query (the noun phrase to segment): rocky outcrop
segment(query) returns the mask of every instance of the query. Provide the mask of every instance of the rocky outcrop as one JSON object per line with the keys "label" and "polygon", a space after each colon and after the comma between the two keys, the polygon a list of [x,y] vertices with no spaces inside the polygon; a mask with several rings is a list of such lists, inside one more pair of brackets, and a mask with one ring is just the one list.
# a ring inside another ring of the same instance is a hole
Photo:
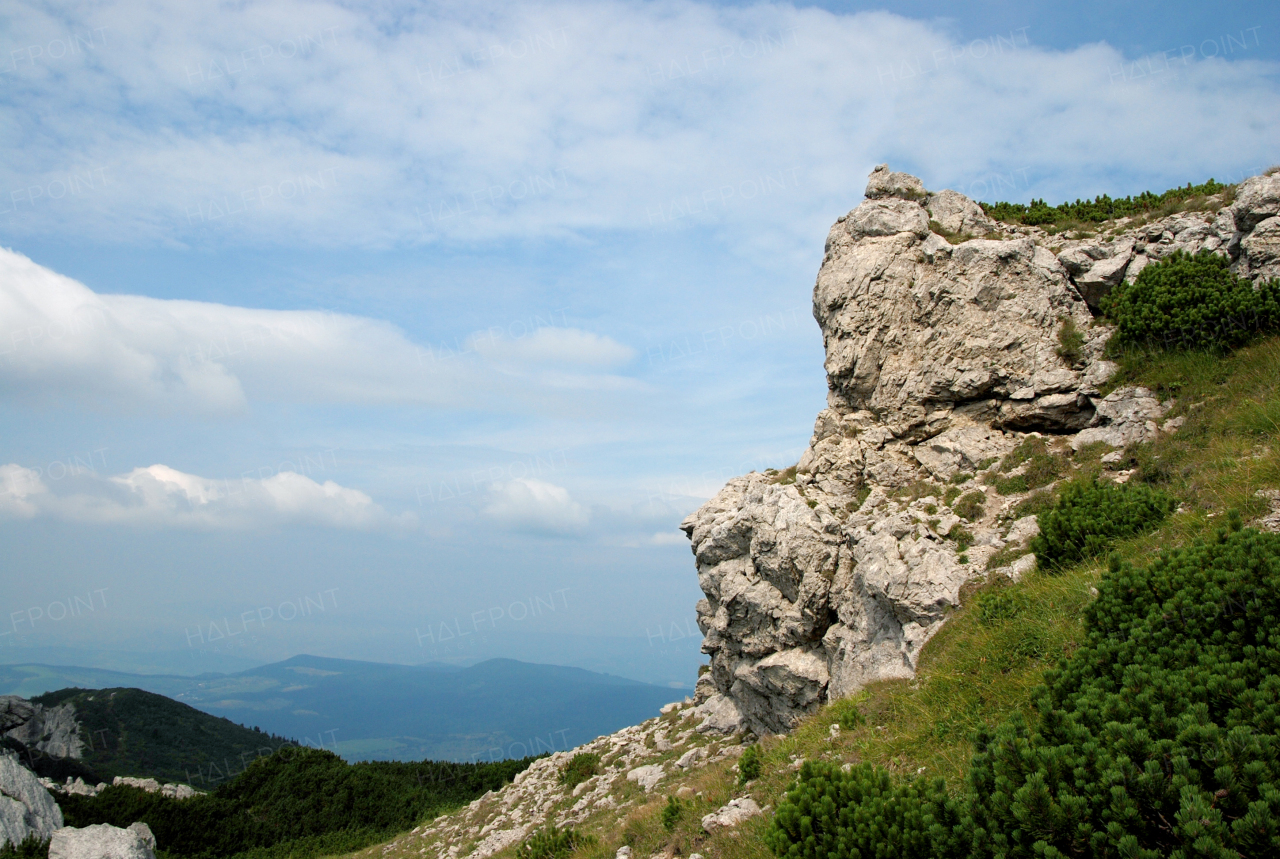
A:
{"label": "rocky outcrop", "polygon": [[6,842],[15,845],[32,836],[42,840],[50,838],[63,824],[62,813],[52,797],[31,772],[22,766],[13,754],[0,754],[0,847]]}
{"label": "rocky outcrop", "polygon": [[[1250,276],[1278,275],[1276,238],[1280,235],[1280,175],[1253,177],[1237,187],[1234,203],[1125,227],[1104,239],[1051,236],[1039,228],[996,224],[972,201],[954,192],[929,193],[918,179],[880,166],[871,174],[864,202],[831,227],[812,305],[825,345],[829,405],[818,415],[810,445],[793,471],[737,477],[685,521],[705,598],[696,607],[711,670],[699,680],[696,697],[704,731],[785,732],[799,717],[876,679],[911,677],[921,650],[959,600],[960,587],[984,569],[979,563],[1007,546],[1025,545],[1030,529],[989,512],[977,522],[963,522],[942,497],[944,484],[959,480],[965,493],[986,492],[988,508],[1008,512],[1011,503],[966,477],[1014,450],[1030,433],[1062,438],[1076,448],[1098,440],[1117,447],[1177,428],[1161,419],[1170,407],[1142,389],[1098,390],[1116,368],[1101,355],[1111,330],[1094,322],[1094,310],[1110,289],[1175,249],[1229,254],[1235,271]],[[1074,353],[1060,347],[1063,324],[1074,325],[1085,341]],[[973,547],[964,552],[946,536],[960,525]],[[1025,559],[1005,569],[1015,577],[1029,569]],[[927,488],[894,498],[896,491],[924,483]]]}
{"label": "rocky outcrop", "polygon": [[94,796],[111,786],[126,786],[138,788],[151,793],[159,793],[164,796],[180,800],[191,798],[205,793],[188,785],[176,783],[162,783],[155,779],[116,776],[110,785],[101,782],[95,785],[86,784],[81,777],[68,777],[64,783],[58,783],[49,779],[41,779],[41,783],[51,792],[77,795]]}
{"label": "rocky outcrop", "polygon": [[1233,202],[1214,211],[1181,213],[1124,230],[1127,221],[1118,222],[1122,232],[1111,239],[1086,238],[1056,242],[1059,260],[1066,267],[1083,298],[1095,309],[1109,290],[1123,280],[1131,281],[1149,264],[1180,250],[1192,254],[1206,250],[1229,254],[1235,274],[1253,279],[1280,277],[1280,177],[1280,173],[1248,178],[1236,188]]}
{"label": "rocky outcrop", "polygon": [[121,828],[107,824],[96,824],[81,828],[67,827],[59,829],[53,834],[49,849],[49,859],[155,859],[156,840],[147,824],[136,821],[127,828]]}
{"label": "rocky outcrop", "polygon": [[49,708],[31,702],[16,696],[0,696],[0,733],[21,743],[27,748],[40,751],[51,757],[81,759],[84,746],[73,704],[69,702]]}
{"label": "rocky outcrop", "polygon": [[[429,821],[382,847],[383,855],[412,855],[443,859],[484,859],[522,841],[544,826],[577,827],[612,819],[621,822],[662,795],[678,795],[697,814],[726,812],[718,805],[731,797],[706,798],[698,780],[704,768],[720,765],[726,771],[744,748],[734,740],[700,734],[690,701],[664,707],[662,716],[596,739],[573,750],[557,752],[537,760],[501,789],[489,793],[457,811]],[[595,754],[599,761],[596,774],[569,789],[561,779],[566,765],[579,753]],[[750,809],[741,802],[731,803],[733,813],[726,813],[724,825],[733,825],[731,818]],[[697,791],[679,780],[699,783]]]}
{"label": "rocky outcrop", "polygon": [[734,799],[715,812],[704,816],[701,820],[701,825],[706,832],[713,833],[720,829],[735,827],[750,818],[762,814],[764,810],[749,796]]}

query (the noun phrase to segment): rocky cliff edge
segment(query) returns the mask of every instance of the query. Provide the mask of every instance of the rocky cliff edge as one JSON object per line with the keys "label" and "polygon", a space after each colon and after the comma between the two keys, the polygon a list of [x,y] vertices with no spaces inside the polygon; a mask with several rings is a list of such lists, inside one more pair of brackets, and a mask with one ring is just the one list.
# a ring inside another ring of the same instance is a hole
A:
{"label": "rocky cliff edge", "polygon": [[[736,477],[681,525],[690,537],[703,593],[696,610],[710,664],[695,698],[703,732],[787,731],[798,718],[875,680],[913,677],[921,648],[940,627],[966,582],[986,573],[985,560],[1002,549],[1023,547],[1036,532],[1035,519],[1008,516],[1018,498],[998,495],[971,476],[1017,448],[1030,435],[1041,435],[1060,448],[1101,441],[1115,448],[1177,428],[1160,420],[1169,407],[1142,389],[1120,389],[1102,397],[1100,388],[1116,370],[1101,354],[1111,329],[1094,322],[1099,302],[1113,287],[1175,250],[1227,254],[1237,274],[1253,278],[1280,276],[1280,175],[1254,176],[1235,188],[1234,199],[1208,198],[1199,209],[1156,219],[1112,222],[1107,235],[1078,237],[992,221],[975,202],[953,191],[927,192],[919,179],[881,166],[872,171],[863,202],[832,226],[814,291],[813,312],[823,334],[829,394],[808,448],[794,469]],[[987,513],[970,524],[951,507],[957,486],[966,493],[983,492]],[[1063,323],[1077,327],[1085,341],[1075,353],[1060,348]],[[962,521],[973,548],[944,538]],[[1031,566],[1027,557],[1000,571],[1016,577]]]}

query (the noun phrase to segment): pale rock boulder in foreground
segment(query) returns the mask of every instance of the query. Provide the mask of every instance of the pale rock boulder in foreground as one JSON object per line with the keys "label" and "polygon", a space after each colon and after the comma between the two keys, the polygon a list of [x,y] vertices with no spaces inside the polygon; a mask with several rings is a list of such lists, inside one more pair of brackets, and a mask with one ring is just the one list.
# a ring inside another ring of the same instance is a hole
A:
{"label": "pale rock boulder in foreground", "polygon": [[125,829],[106,824],[97,824],[82,828],[67,827],[57,830],[53,835],[49,850],[49,859],[155,859],[156,841],[149,827],[144,823],[137,822]]}
{"label": "pale rock boulder in foreground", "polygon": [[[1108,239],[1068,240],[1036,228],[995,223],[973,201],[953,191],[929,193],[918,178],[880,166],[870,175],[865,201],[832,226],[813,295],[813,312],[824,339],[829,395],[793,480],[754,473],[734,479],[681,525],[691,541],[703,593],[697,612],[711,664],[695,695],[703,731],[772,733],[787,730],[802,716],[875,680],[913,677],[921,649],[958,602],[961,586],[985,569],[981,561],[1013,541],[1023,546],[1035,532],[1034,521],[1001,525],[992,514],[968,526],[975,537],[968,564],[945,535],[958,520],[938,498],[896,501],[892,491],[924,478],[940,485],[1012,451],[1030,432],[1119,446],[1177,428],[1161,421],[1169,406],[1142,389],[1123,388],[1103,397],[1098,389],[1116,370],[1101,354],[1111,330],[1093,324],[1098,303],[1111,289],[1175,250],[1226,253],[1240,276],[1280,276],[1280,175],[1253,177],[1238,186],[1235,202],[1215,213],[1187,212],[1135,227]],[[1073,364],[1058,356],[1063,321],[1073,323],[1086,340]],[[1030,567],[1021,560],[1007,574],[1018,576]]]}
{"label": "pale rock boulder in foreground", "polygon": [[7,842],[15,845],[32,836],[42,840],[50,838],[54,832],[63,826],[62,814],[54,799],[34,775],[20,764],[13,754],[0,754],[0,846]]}

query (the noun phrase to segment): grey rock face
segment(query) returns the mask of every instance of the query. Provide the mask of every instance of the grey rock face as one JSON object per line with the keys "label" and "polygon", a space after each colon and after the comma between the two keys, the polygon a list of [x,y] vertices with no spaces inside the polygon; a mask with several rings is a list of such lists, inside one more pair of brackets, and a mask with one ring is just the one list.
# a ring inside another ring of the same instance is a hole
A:
{"label": "grey rock face", "polygon": [[106,824],[97,824],[82,828],[67,827],[57,830],[53,835],[49,850],[49,859],[155,859],[155,838],[145,823],[135,823],[125,829]]}
{"label": "grey rock face", "polygon": [[[829,394],[792,481],[776,473],[738,476],[681,524],[690,538],[704,597],[696,609],[711,670],[699,680],[695,696],[702,732],[780,732],[825,702],[851,693],[871,681],[913,676],[921,650],[959,601],[960,588],[1001,548],[1024,547],[1035,531],[1034,519],[1001,526],[993,512],[966,524],[974,543],[963,556],[945,535],[962,520],[940,498],[894,499],[894,491],[922,479],[940,485],[1005,456],[1034,430],[1067,437],[1075,448],[1097,440],[1118,448],[1178,428],[1162,418],[1170,407],[1142,389],[1124,388],[1102,398],[1098,389],[1117,369],[1101,355],[1111,330],[1095,323],[1092,311],[1109,290],[1175,250],[1226,253],[1242,275],[1272,270],[1280,256],[1280,176],[1256,177],[1241,184],[1234,204],[1215,213],[1180,213],[1103,239],[1068,240],[1036,228],[994,224],[974,202],[954,192],[928,193],[918,179],[880,166],[871,174],[864,202],[832,226],[813,295],[814,314],[824,337]],[[1085,337],[1081,356],[1070,364],[1058,354],[1063,320],[1071,320]],[[1011,234],[952,243],[929,230],[930,219],[950,233]],[[1015,578],[1027,573],[1035,559],[1017,556],[1002,572]],[[964,491],[986,491],[974,481]]]}
{"label": "grey rock face", "polygon": [[4,753],[0,758],[0,840],[16,845],[31,835],[48,840],[63,824],[62,813],[50,794],[40,783],[34,774],[20,765],[14,755]]}
{"label": "grey rock face", "polygon": [[74,705],[67,703],[46,709],[43,705],[34,704],[16,696],[2,696],[0,700],[0,732],[21,742],[29,748],[44,752],[52,757],[81,759],[84,745],[75,715]]}

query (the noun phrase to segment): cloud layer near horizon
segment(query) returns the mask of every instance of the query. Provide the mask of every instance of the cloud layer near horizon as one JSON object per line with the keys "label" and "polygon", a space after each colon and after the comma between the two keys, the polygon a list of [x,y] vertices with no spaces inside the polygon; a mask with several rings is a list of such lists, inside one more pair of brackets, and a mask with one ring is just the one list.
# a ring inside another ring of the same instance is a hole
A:
{"label": "cloud layer near horizon", "polygon": [[217,480],[183,473],[161,463],[108,478],[86,469],[70,470],[47,482],[41,472],[14,464],[0,465],[0,518],[28,519],[43,516],[77,522],[132,526],[193,528],[207,530],[261,530],[286,525],[315,525],[343,529],[370,530],[414,527],[418,520],[412,512],[393,517],[366,494],[328,480],[321,484],[297,472],[280,472],[269,477]]}
{"label": "cloud layer near horizon", "polygon": [[0,69],[7,92],[0,207],[17,234],[67,230],[86,237],[160,244],[278,243],[373,248],[428,242],[560,238],[596,231],[768,222],[808,232],[815,202],[829,210],[855,203],[869,165],[886,159],[921,173],[927,185],[1019,197],[1089,193],[1100,176],[1150,171],[1151,180],[1195,178],[1264,167],[1280,134],[1280,100],[1270,82],[1275,64],[1253,59],[1249,46],[1213,57],[1202,47],[1152,65],[1101,42],[1058,51],[1037,46],[1037,33],[1017,27],[964,43],[937,25],[880,12],[845,15],[781,4],[721,8],[680,0],[660,4],[559,2],[449,6],[391,3],[374,12],[333,3],[293,0],[268,4],[174,6],[160,30],[127,2],[19,4],[9,12],[15,50]]}
{"label": "cloud layer near horizon", "polygon": [[444,352],[411,342],[400,328],[386,322],[357,316],[313,311],[278,311],[131,295],[101,295],[14,252],[0,249],[0,393],[36,401],[214,415],[236,414],[248,410],[252,401],[422,406],[517,411],[561,408],[589,393],[640,389],[641,384],[610,372],[635,357],[633,350],[605,336],[566,327],[541,327],[520,338],[480,331],[469,339],[462,352]]}

